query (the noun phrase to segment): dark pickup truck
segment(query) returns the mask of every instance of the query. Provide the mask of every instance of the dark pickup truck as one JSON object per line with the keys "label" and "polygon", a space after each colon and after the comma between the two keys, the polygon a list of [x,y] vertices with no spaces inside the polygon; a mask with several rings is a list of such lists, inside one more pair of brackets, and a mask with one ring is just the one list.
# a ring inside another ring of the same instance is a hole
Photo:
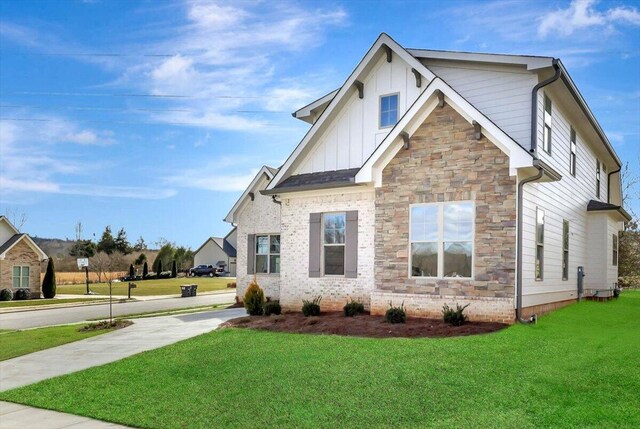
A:
{"label": "dark pickup truck", "polygon": [[194,267],[189,270],[189,275],[193,277],[196,276],[207,276],[211,277],[218,276],[218,273],[217,268],[211,265],[199,265],[195,267]]}

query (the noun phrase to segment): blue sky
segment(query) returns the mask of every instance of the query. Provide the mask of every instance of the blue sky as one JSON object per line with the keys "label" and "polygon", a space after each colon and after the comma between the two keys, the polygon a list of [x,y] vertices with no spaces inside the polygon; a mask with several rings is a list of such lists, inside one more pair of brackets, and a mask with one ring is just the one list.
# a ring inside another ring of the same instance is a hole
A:
{"label": "blue sky", "polygon": [[[341,85],[380,32],[387,32],[404,47],[560,56],[620,155],[640,174],[640,1],[417,1],[369,2],[361,1],[275,2],[75,0],[4,0],[0,6],[0,212],[27,214],[26,232],[43,237],[73,238],[75,223],[83,222],[85,239],[100,234],[105,225],[125,227],[132,242],[141,234],[149,244],[162,237],[195,248],[209,235],[224,235],[230,227],[221,220],[262,164],[279,166],[309,128],[289,113]],[[640,212],[637,200],[633,210]]]}

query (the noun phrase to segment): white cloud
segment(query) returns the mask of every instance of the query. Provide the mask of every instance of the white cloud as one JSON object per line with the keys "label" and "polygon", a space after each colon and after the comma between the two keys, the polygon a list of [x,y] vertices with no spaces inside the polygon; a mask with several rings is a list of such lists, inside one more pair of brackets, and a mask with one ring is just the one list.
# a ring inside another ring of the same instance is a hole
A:
{"label": "white cloud", "polygon": [[592,27],[598,27],[602,30],[612,32],[617,24],[624,24],[640,26],[640,13],[637,8],[621,6],[607,9],[603,11],[598,11],[595,7],[598,2],[595,0],[573,0],[568,8],[564,9],[559,9],[543,16],[540,20],[538,31],[539,36],[545,38],[552,34],[556,35],[569,36],[575,32]]}

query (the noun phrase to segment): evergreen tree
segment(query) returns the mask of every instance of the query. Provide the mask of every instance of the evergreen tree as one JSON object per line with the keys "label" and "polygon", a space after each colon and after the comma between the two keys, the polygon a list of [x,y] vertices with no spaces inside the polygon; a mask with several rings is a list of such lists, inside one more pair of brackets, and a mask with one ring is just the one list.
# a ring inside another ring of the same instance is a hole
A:
{"label": "evergreen tree", "polygon": [[134,277],[135,275],[135,270],[133,264],[130,264],[129,271],[129,275],[130,277]]}
{"label": "evergreen tree", "polygon": [[171,276],[172,278],[176,278],[177,276],[177,261],[174,259],[172,263]]}
{"label": "evergreen tree", "polygon": [[162,260],[158,260],[157,268],[156,273],[159,274],[163,271],[163,267]]}
{"label": "evergreen tree", "polygon": [[134,262],[135,265],[142,265],[147,259],[146,255],[143,253],[141,253],[136,259]]}
{"label": "evergreen tree", "polygon": [[90,240],[79,240],[69,249],[69,255],[73,257],[80,258],[90,258],[94,256],[96,252],[96,245]]}
{"label": "evergreen tree", "polygon": [[103,252],[109,255],[113,253],[116,249],[115,241],[111,230],[110,226],[106,226],[104,231],[97,245],[98,252]]}
{"label": "evergreen tree", "polygon": [[144,280],[148,275],[148,265],[146,261],[145,260],[143,267],[143,273],[142,275]]}
{"label": "evergreen tree", "polygon": [[147,250],[147,246],[142,236],[140,236],[135,244],[134,243],[133,250],[138,251]]}
{"label": "evergreen tree", "polygon": [[42,287],[42,291],[44,298],[49,299],[54,298],[56,294],[56,284],[55,273],[54,262],[51,256],[48,261],[46,272],[43,280]]}
{"label": "evergreen tree", "polygon": [[157,273],[162,272],[158,270],[158,266],[165,267],[169,268],[172,260],[175,259],[175,250],[173,244],[166,242],[160,249],[153,263],[153,267]]}
{"label": "evergreen tree", "polygon": [[128,241],[126,232],[124,228],[121,228],[118,233],[114,241],[115,250],[120,252],[126,255],[127,254],[131,253],[131,247]]}

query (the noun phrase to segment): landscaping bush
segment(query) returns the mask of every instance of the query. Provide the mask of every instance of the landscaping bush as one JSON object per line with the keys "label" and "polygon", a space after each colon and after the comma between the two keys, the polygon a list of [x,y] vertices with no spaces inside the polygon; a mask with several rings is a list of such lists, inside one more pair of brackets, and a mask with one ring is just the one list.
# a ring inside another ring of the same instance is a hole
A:
{"label": "landscaping bush", "polygon": [[13,298],[13,292],[9,289],[3,289],[1,290],[0,291],[0,301],[11,301]]}
{"label": "landscaping bush", "polygon": [[143,270],[142,275],[143,279],[145,279],[147,278],[149,274],[148,268],[148,264],[145,260],[143,267]]}
{"label": "landscaping bush", "polygon": [[177,276],[177,261],[174,259],[172,263],[171,274],[171,278],[176,278]]}
{"label": "landscaping bush", "polygon": [[264,293],[262,289],[259,286],[255,277],[249,285],[245,293],[244,298],[244,306],[248,314],[252,316],[263,315],[263,307],[265,302]]}
{"label": "landscaping bush", "polygon": [[302,312],[305,317],[314,316],[319,316],[321,311],[320,306],[320,302],[322,298],[320,295],[311,300],[312,301],[303,300]]}
{"label": "landscaping bush", "polygon": [[443,313],[443,320],[447,323],[456,326],[460,326],[464,324],[469,318],[464,314],[464,311],[470,304],[463,306],[456,304],[456,309],[454,309],[445,304],[442,311]]}
{"label": "landscaping bush", "polygon": [[363,304],[359,302],[351,300],[351,301],[346,304],[343,308],[344,312],[344,315],[348,317],[353,317],[359,314],[360,314],[364,313],[365,309]]}
{"label": "landscaping bush", "polygon": [[56,284],[54,263],[53,258],[49,257],[45,275],[43,280],[42,287],[42,292],[43,296],[47,299],[51,299],[55,297],[56,293]]}
{"label": "landscaping bush", "polygon": [[389,308],[385,314],[385,322],[394,324],[399,323],[406,323],[406,314],[404,308],[404,302],[398,307],[394,307],[390,301]]}
{"label": "landscaping bush", "polygon": [[157,278],[157,274],[154,272],[148,272],[147,275],[143,276],[145,280],[150,279],[155,279]]}
{"label": "landscaping bush", "polygon": [[269,301],[265,303],[263,307],[263,311],[265,316],[276,315],[280,315],[281,313],[281,306],[279,302],[277,301]]}
{"label": "landscaping bush", "polygon": [[156,275],[157,280],[158,279],[167,279],[172,278],[172,272],[170,271],[163,271]]}
{"label": "landscaping bush", "polygon": [[29,289],[24,288],[20,288],[15,291],[14,296],[14,300],[27,300],[31,298],[31,294]]}
{"label": "landscaping bush", "polygon": [[226,287],[229,288],[236,288],[236,282],[229,282],[231,283],[227,283]]}

